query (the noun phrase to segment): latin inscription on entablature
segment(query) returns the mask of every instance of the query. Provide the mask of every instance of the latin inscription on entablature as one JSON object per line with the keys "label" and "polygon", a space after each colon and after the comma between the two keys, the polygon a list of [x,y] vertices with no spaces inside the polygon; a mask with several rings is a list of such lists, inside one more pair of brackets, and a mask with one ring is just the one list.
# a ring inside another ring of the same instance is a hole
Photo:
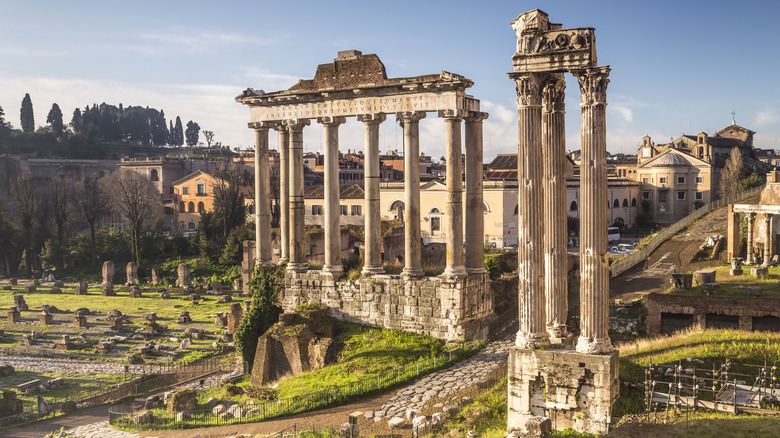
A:
{"label": "latin inscription on entablature", "polygon": [[359,97],[319,102],[275,105],[271,106],[251,106],[251,117],[253,121],[294,119],[301,118],[313,118],[333,116],[353,116],[361,114],[380,113],[390,113],[414,111],[433,111],[446,110],[469,111],[479,111],[479,102],[454,92],[441,94],[431,93],[419,93],[407,95],[403,95],[368,97]]}

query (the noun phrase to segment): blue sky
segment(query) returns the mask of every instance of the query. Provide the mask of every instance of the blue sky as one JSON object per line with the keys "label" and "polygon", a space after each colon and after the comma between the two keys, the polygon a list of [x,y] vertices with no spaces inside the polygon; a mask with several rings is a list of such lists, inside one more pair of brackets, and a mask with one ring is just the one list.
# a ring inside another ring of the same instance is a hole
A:
{"label": "blue sky", "polygon": [[[539,1],[486,2],[464,1],[325,2],[149,1],[114,2],[100,1],[4,1],[0,2],[0,102],[10,123],[19,128],[19,110],[24,93],[31,93],[37,125],[42,125],[53,102],[57,102],[69,122],[74,108],[101,102],[129,105],[146,105],[165,110],[166,117],[197,121],[203,129],[215,132],[215,140],[233,146],[252,147],[253,136],[247,126],[249,110],[232,100],[247,86],[272,91],[288,88],[300,78],[312,78],[318,64],[331,62],[339,50],[354,49],[380,56],[390,77],[422,75],[446,70],[466,76],[476,83],[470,91],[491,116],[484,125],[485,158],[516,151],[516,96],[513,82],[507,78],[516,41],[509,23],[520,13],[539,7],[565,27],[595,27],[599,64],[612,66],[608,97],[608,150],[633,154],[646,133],[660,144],[683,133],[714,132],[730,124],[733,110],[738,124],[756,131],[756,147],[780,149],[780,91],[776,77],[780,69],[780,50],[775,29],[780,16],[780,3],[767,1]],[[431,114],[421,124],[421,150],[436,157],[444,155],[444,123]],[[579,92],[575,79],[567,78],[567,149],[579,149]],[[362,149],[362,125],[352,120],[341,128],[341,150]],[[381,150],[402,148],[400,128],[390,120],[380,127]],[[306,150],[322,150],[321,128],[315,123],[304,131]]]}

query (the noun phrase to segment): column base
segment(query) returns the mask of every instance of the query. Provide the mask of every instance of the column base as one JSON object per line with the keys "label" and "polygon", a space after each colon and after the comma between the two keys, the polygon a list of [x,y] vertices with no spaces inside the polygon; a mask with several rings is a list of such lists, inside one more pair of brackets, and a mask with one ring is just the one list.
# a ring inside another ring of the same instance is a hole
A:
{"label": "column base", "polygon": [[277,265],[271,260],[256,260],[256,266],[259,266],[265,268],[270,268]]}
{"label": "column base", "polygon": [[477,268],[466,268],[466,271],[468,275],[478,274],[482,274],[487,273],[487,270],[483,267],[479,267]]}
{"label": "column base", "polygon": [[608,355],[587,355],[573,351],[571,347],[553,347],[543,350],[531,350],[511,347],[508,362],[508,432],[518,431],[529,436],[539,436],[543,419],[549,419],[554,430],[574,429],[579,432],[598,434],[608,434],[611,420],[612,407],[619,394],[618,355],[616,351]]}
{"label": "column base", "polygon": [[333,279],[333,281],[337,281],[341,276],[344,272],[343,267],[340,265],[336,266],[324,266],[321,271],[321,275],[329,277]]}
{"label": "column base", "polygon": [[287,264],[286,269],[287,271],[300,272],[306,272],[308,269],[309,264],[305,262],[301,263],[293,263],[291,262]]}
{"label": "column base", "polygon": [[364,266],[361,272],[362,274],[367,276],[374,275],[380,275],[385,273],[384,267],[380,266]]}
{"label": "column base", "polygon": [[445,280],[452,279],[458,279],[467,278],[468,274],[464,266],[457,266],[455,267],[447,267],[444,272],[439,277]]}
{"label": "column base", "polygon": [[611,353],[614,351],[609,338],[595,339],[590,339],[581,335],[577,340],[576,351],[583,354],[604,354]]}
{"label": "column base", "polygon": [[406,267],[402,270],[401,275],[402,277],[415,278],[425,277],[424,276],[424,272],[422,268],[408,268]]}
{"label": "column base", "polygon": [[556,345],[562,345],[575,346],[576,339],[574,335],[566,331],[566,325],[558,325],[552,327],[548,326],[547,330],[550,337],[551,344]]}
{"label": "column base", "polygon": [[515,347],[523,349],[532,350],[537,348],[546,347],[551,344],[549,335],[546,333],[538,333],[526,334],[518,332],[516,336]]}

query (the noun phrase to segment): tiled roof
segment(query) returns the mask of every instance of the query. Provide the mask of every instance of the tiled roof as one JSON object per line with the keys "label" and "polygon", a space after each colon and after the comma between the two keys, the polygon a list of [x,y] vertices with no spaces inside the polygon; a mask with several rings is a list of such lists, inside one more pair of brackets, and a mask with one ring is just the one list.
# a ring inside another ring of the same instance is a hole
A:
{"label": "tiled roof", "polygon": [[[339,195],[340,199],[349,199],[364,198],[364,190],[360,185],[354,184],[348,185],[340,185],[340,193]],[[324,185],[315,185],[309,187],[304,194],[304,198],[324,198]]]}

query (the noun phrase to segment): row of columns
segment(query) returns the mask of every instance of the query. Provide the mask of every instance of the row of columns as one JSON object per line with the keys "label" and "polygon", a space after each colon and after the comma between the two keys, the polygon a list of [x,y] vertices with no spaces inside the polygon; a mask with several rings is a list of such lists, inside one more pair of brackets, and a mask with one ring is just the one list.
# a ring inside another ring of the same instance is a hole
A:
{"label": "row of columns", "polygon": [[[519,347],[531,349],[565,341],[567,336],[565,323],[568,312],[566,279],[567,275],[565,169],[565,109],[564,105],[565,83],[562,73],[511,73],[510,77],[515,80],[518,99],[518,274],[519,331],[515,342]],[[612,351],[608,333],[609,270],[607,256],[607,215],[603,207],[607,199],[606,142],[605,109],[609,67],[598,67],[572,71],[579,81],[581,96],[581,130],[582,158],[581,173],[580,270],[580,334],[576,347],[577,351],[590,354]]]}
{"label": "row of columns", "polygon": [[[488,114],[477,112],[464,114],[454,111],[440,111],[439,116],[444,118],[447,128],[447,216],[448,224],[446,277],[464,277],[469,273],[484,272],[482,169],[482,122]],[[303,139],[302,129],[310,123],[307,118],[272,122],[253,122],[248,125],[255,130],[256,144],[255,164],[256,222],[256,260],[259,265],[272,264],[270,220],[270,176],[268,166],[268,134],[270,129],[278,130],[280,149],[280,221],[281,261],[286,261],[288,270],[303,272],[309,267],[304,254]],[[405,209],[405,248],[403,276],[420,277],[424,275],[421,260],[419,145],[419,121],[426,116],[426,112],[405,112],[395,114],[404,129]],[[356,117],[365,127],[365,234],[364,275],[384,273],[381,257],[379,126],[386,118],[385,114],[363,114]],[[325,158],[325,210],[324,214],[325,258],[323,273],[338,277],[342,271],[340,247],[340,223],[338,127],[346,121],[344,117],[321,117],[316,120],[323,125]],[[465,119],[466,155],[466,228],[476,231],[471,239],[466,239],[464,261],[462,160],[461,123]]]}
{"label": "row of columns", "polygon": [[[764,213],[762,218],[764,247],[763,248],[763,257],[762,266],[766,267],[770,265],[772,256],[771,239],[772,237],[771,222],[772,215],[768,213]],[[747,238],[746,261],[745,259],[746,264],[751,265],[755,263],[754,254],[754,239],[753,235],[754,231],[754,221],[756,217],[756,213],[746,213],[747,227]]]}

